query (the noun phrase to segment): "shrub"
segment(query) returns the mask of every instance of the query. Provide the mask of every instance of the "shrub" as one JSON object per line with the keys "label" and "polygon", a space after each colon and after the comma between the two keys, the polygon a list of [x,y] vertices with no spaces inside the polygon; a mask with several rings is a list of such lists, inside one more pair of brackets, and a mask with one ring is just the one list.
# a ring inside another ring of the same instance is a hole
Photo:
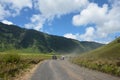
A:
{"label": "shrub", "polygon": [[20,60],[20,55],[19,55],[15,53],[8,53],[3,56],[3,61],[6,63],[19,63],[21,59]]}

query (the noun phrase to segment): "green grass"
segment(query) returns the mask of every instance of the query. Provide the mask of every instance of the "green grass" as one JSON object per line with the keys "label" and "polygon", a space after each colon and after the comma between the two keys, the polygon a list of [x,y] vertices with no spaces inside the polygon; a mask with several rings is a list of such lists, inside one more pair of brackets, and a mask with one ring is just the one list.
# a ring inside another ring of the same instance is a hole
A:
{"label": "green grass", "polygon": [[33,65],[37,64],[42,61],[46,59],[50,59],[51,57],[51,55],[45,54],[36,54],[38,53],[34,54],[22,53],[23,54],[19,53],[15,52],[17,51],[11,50],[13,51],[9,51],[0,53],[0,79],[7,80],[13,80],[14,77],[21,72],[26,69],[31,67]]}
{"label": "green grass", "polygon": [[117,39],[110,43],[104,46],[94,50],[82,55],[82,56],[89,57],[102,58],[107,58],[120,59],[120,42],[117,41],[120,39],[119,37],[118,39]]}
{"label": "green grass", "polygon": [[120,76],[120,42],[117,41],[120,40],[120,38],[117,39],[110,43],[106,45],[95,50],[91,51],[87,53],[85,53],[81,55],[78,56],[80,57],[74,58],[71,60],[72,62],[81,66],[82,66],[92,69],[97,70],[110,74],[117,76]]}
{"label": "green grass", "polygon": [[103,59],[99,59],[101,58],[97,59],[93,58],[94,59],[90,58],[84,58],[86,57],[82,58],[84,57],[80,57],[76,58],[73,58],[72,61],[74,63],[80,66],[81,66],[91,69],[96,70],[110,74],[117,76],[120,76],[120,62],[117,60]]}

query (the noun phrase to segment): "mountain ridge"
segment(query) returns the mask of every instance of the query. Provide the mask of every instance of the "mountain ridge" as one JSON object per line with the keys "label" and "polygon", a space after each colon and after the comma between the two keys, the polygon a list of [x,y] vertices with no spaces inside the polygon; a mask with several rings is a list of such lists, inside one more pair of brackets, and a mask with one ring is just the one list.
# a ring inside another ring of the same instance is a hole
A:
{"label": "mountain ridge", "polygon": [[103,45],[103,44],[98,43],[94,42],[90,42],[84,41],[85,42],[80,41],[82,42],[76,40],[63,37],[62,36],[50,35],[46,33],[41,32],[31,29],[20,28],[19,26],[13,25],[7,25],[0,22],[0,51],[3,51],[8,50],[14,48],[20,50],[24,50],[30,52],[42,52],[46,53],[50,52],[67,53],[71,53],[75,51],[75,52],[80,53],[81,53],[95,49]]}

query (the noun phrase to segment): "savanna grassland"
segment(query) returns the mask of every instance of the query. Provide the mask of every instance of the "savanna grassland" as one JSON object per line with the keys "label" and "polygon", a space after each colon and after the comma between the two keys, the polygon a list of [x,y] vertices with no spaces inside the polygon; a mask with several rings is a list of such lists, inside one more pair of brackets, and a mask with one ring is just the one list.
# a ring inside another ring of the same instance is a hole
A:
{"label": "savanna grassland", "polygon": [[92,69],[96,70],[110,74],[117,76],[120,76],[120,38],[117,38],[117,39],[110,43],[104,46],[97,49],[81,55],[78,56],[80,57],[76,57],[72,59],[72,62],[81,66],[82,66]]}
{"label": "savanna grassland", "polygon": [[33,65],[37,64],[42,61],[46,59],[50,59],[51,57],[51,55],[45,54],[39,54],[41,53],[37,54],[39,53],[34,54],[30,53],[32,54],[26,53],[18,53],[18,51],[11,50],[11,51],[4,52],[0,52],[0,80],[2,79],[3,80],[13,80],[16,76],[22,72],[23,72],[27,69],[32,67]]}

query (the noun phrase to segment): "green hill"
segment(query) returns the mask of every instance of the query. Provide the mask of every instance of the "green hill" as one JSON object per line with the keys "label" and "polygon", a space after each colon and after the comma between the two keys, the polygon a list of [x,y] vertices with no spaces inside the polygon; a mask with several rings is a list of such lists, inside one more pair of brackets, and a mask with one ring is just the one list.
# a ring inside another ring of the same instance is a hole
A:
{"label": "green hill", "polygon": [[82,66],[92,69],[101,71],[107,73],[112,74],[118,76],[120,76],[120,37],[110,43],[106,45],[91,51],[80,55],[81,56],[72,59],[72,62],[81,66]]}
{"label": "green hill", "polygon": [[113,58],[118,59],[119,58],[120,60],[120,37],[110,43],[104,46],[89,52],[86,54],[83,55],[87,57],[91,57],[104,58]]}
{"label": "green hill", "polygon": [[81,53],[95,49],[103,45],[103,44],[98,43],[94,42],[90,42],[84,41],[85,42],[80,42],[76,40],[66,38],[59,36],[51,35],[41,32],[31,29],[27,29],[21,28],[17,26],[13,25],[8,25],[1,23],[0,24],[0,51],[4,51],[12,49],[16,49],[27,52],[42,52],[46,53],[51,52],[66,53],[70,53],[74,52],[79,53],[77,52]]}

